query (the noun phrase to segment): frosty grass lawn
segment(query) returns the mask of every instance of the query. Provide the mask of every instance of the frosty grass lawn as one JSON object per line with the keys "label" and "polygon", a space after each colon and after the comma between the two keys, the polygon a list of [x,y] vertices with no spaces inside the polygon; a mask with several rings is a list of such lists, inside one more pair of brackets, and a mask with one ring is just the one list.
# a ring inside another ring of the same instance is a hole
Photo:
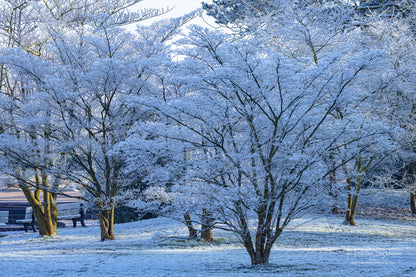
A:
{"label": "frosty grass lawn", "polygon": [[75,228],[69,227],[58,229],[59,236],[52,238],[41,238],[37,233],[9,232],[0,234],[0,276],[277,276],[351,276],[416,276],[416,229],[414,220],[397,220],[357,219],[358,226],[350,227],[342,224],[342,217],[329,216],[307,217],[296,220],[282,235],[271,254],[270,265],[251,267],[248,255],[231,233],[215,230],[214,235],[217,240],[212,244],[195,241],[188,241],[183,239],[186,235],[186,227],[170,219],[160,218],[125,224],[119,224],[115,226],[116,241],[99,242],[99,227],[94,223],[90,222],[87,228]]}

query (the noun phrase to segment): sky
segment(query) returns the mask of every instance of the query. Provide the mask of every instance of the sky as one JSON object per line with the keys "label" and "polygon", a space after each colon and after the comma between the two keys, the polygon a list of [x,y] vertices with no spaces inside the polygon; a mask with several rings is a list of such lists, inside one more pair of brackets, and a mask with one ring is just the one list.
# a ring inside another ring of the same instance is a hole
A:
{"label": "sky", "polygon": [[[158,17],[154,20],[158,20],[166,18],[177,17],[181,16],[194,10],[202,7],[202,1],[209,3],[212,1],[210,0],[144,0],[136,6],[138,7],[153,8],[172,8],[174,9],[164,15]],[[205,15],[204,14],[203,19],[197,19],[198,24],[199,24],[205,21],[209,21],[213,22],[213,20]]]}
{"label": "sky", "polygon": [[202,6],[201,2],[203,1],[201,0],[143,0],[141,4],[146,7],[151,8],[159,8],[174,7],[174,11],[173,9],[169,14],[173,17],[179,16],[189,12]]}

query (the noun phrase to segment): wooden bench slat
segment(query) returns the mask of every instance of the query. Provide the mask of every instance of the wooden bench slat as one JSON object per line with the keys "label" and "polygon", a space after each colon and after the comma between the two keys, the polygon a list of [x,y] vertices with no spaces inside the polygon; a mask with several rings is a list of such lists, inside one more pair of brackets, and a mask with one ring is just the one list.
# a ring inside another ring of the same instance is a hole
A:
{"label": "wooden bench slat", "polygon": [[33,220],[31,219],[19,219],[21,220],[16,220],[16,223],[29,223]]}

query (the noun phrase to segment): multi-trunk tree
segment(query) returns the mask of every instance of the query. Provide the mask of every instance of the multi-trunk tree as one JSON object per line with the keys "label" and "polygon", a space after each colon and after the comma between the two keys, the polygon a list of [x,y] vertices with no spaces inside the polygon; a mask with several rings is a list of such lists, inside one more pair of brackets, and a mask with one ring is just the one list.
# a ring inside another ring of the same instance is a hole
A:
{"label": "multi-trunk tree", "polygon": [[[330,172],[324,164],[329,155],[344,145],[361,138],[348,135],[350,121],[333,116],[340,107],[357,106],[357,101],[363,100],[369,91],[357,88],[364,82],[364,78],[375,73],[373,65],[384,51],[354,48],[350,53],[350,45],[330,46],[318,61],[307,54],[288,55],[289,51],[278,44],[276,38],[267,36],[240,39],[194,27],[186,40],[181,41],[183,61],[171,64],[171,76],[165,83],[164,89],[171,92],[167,98],[162,101],[155,98],[132,98],[132,106],[148,107],[148,112],[158,118],[138,125],[136,141],[152,141],[153,153],[166,151],[170,153],[177,153],[176,164],[182,163],[186,171],[169,189],[174,197],[173,204],[187,206],[194,212],[208,207],[213,219],[210,224],[234,232],[246,248],[253,264],[267,263],[274,243],[291,220],[321,200],[326,190],[326,178]],[[361,111],[357,109],[354,115],[358,117]],[[336,167],[343,166],[339,160]],[[183,159],[183,149],[187,150]]]}
{"label": "multi-trunk tree", "polygon": [[[21,179],[28,188],[35,187],[36,202],[41,202],[38,196],[41,190],[47,195],[61,193],[58,180],[64,180],[66,184],[78,185],[85,193],[82,198],[98,209],[101,229],[101,240],[114,239],[113,228],[114,208],[120,195],[120,189],[124,184],[121,169],[123,165],[123,157],[112,153],[113,146],[124,139],[133,123],[142,116],[139,109],[132,109],[126,105],[128,95],[137,95],[148,92],[157,81],[155,69],[160,61],[166,58],[163,45],[176,34],[179,28],[194,15],[157,24],[151,27],[139,28],[137,38],[120,27],[157,15],[161,11],[151,10],[135,13],[125,9],[140,1],[53,1],[31,2],[39,20],[39,31],[46,39],[42,45],[42,55],[34,55],[25,49],[8,50],[2,47],[1,62],[8,71],[8,79],[20,85],[20,99],[3,95],[2,108],[12,110],[14,116],[9,116],[1,125],[8,124],[8,130],[4,129],[2,154],[7,160],[7,164],[17,164],[18,172],[24,170],[26,174],[14,174],[15,177],[24,176],[34,177],[32,182]],[[48,176],[53,176],[56,186],[52,188],[48,185]],[[44,198],[44,213],[50,210],[45,203],[51,202]],[[156,34],[151,35],[150,30],[157,30]],[[27,128],[19,129],[24,124]]]}
{"label": "multi-trunk tree", "polygon": [[[385,69],[382,75],[368,75],[367,82],[360,85],[371,93],[365,96],[365,101],[374,103],[371,107],[359,108],[364,116],[374,122],[384,122],[373,129],[366,124],[354,124],[351,134],[358,129],[362,138],[359,143],[344,145],[349,150],[335,151],[327,158],[327,167],[333,168],[328,179],[328,184],[332,189],[330,193],[336,203],[339,192],[346,188],[349,199],[347,210],[347,222],[353,223],[351,217],[355,212],[360,189],[376,166],[380,170],[381,161],[394,159],[392,152],[398,153],[398,140],[403,145],[408,145],[409,139],[405,142],[397,137],[403,137],[403,125],[391,116],[404,108],[393,108],[400,94],[408,94],[413,86],[411,75],[413,63],[403,62],[411,60],[414,47],[413,40],[415,16],[415,2],[411,0],[373,1],[339,1],[335,0],[286,2],[282,1],[245,1],[222,0],[204,5],[204,9],[222,25],[229,28],[241,36],[254,36],[268,33],[272,38],[270,43],[277,42],[282,50],[294,56],[304,56],[308,52],[316,64],[336,47],[342,47],[339,41],[344,40],[350,47],[350,54],[366,47],[370,49],[389,49],[389,53],[378,66]],[[352,106],[337,108],[331,115],[337,120],[356,122],[364,121],[352,112]],[[344,171],[337,170],[336,160],[344,160]],[[408,113],[405,117],[412,118],[412,112],[405,107]],[[412,103],[403,98],[401,103]],[[347,162],[354,154],[356,158]],[[347,152],[347,160],[342,156]],[[337,204],[332,209],[337,212]],[[362,102],[357,98],[357,103]]]}
{"label": "multi-trunk tree", "polygon": [[[42,105],[34,96],[34,91],[30,86],[34,84],[31,80],[14,75],[7,64],[2,62],[0,70],[1,113],[0,120],[1,147],[2,161],[1,172],[15,177],[19,187],[23,192],[32,207],[38,223],[40,235],[56,235],[56,189],[59,183],[57,176],[50,176],[46,169],[54,166],[53,149],[53,139],[50,135],[50,115],[46,110],[41,111],[37,105]],[[40,31],[41,19],[37,16],[39,10],[33,4],[26,1],[2,1],[2,13],[0,17],[0,25],[1,53],[9,49],[17,49],[31,56],[42,56],[43,48],[47,40],[44,33]]]}

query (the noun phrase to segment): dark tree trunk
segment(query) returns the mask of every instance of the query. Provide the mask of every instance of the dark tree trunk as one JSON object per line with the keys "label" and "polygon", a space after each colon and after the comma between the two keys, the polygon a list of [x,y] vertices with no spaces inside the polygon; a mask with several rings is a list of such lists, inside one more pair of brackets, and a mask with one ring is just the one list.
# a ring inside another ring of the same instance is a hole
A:
{"label": "dark tree trunk", "polygon": [[[269,259],[272,247],[274,243],[275,239],[269,240],[268,239],[266,243],[267,232],[264,230],[258,230],[256,237],[255,247],[253,247],[253,244],[250,237],[248,237],[243,242],[245,247],[247,251],[250,256],[252,266],[253,265],[265,264],[269,263]],[[276,239],[278,235],[276,234]]]}
{"label": "dark tree trunk", "polygon": [[348,198],[348,211],[347,209],[345,224],[352,226],[355,226],[355,217],[357,208],[358,200],[358,195],[349,195]]}
{"label": "dark tree trunk", "polygon": [[212,242],[213,240],[212,228],[213,222],[212,213],[207,211],[208,210],[204,209],[203,210],[201,229],[201,239],[206,240],[204,241]]}
{"label": "dark tree trunk", "polygon": [[410,204],[412,215],[416,215],[416,193],[410,193]]}
{"label": "dark tree trunk", "polygon": [[[373,168],[370,168],[374,161],[376,155],[374,155],[366,162],[363,161],[361,157],[358,157],[356,161],[356,170],[359,175],[357,175],[355,182],[352,182],[351,178],[347,178],[348,188],[348,210],[346,214],[346,219],[345,223],[351,226],[355,226],[355,222],[354,220],[356,213],[358,202],[359,195],[362,188],[367,174],[372,171]],[[380,163],[384,159],[382,159],[376,164]]]}
{"label": "dark tree trunk", "polygon": [[252,255],[250,255],[251,260],[251,264],[254,265],[265,264],[269,263],[270,251],[270,249],[265,249],[263,250],[257,249],[255,253]]}
{"label": "dark tree trunk", "polygon": [[99,211],[99,216],[101,235],[101,241],[110,240],[114,240],[113,228],[114,222],[114,207],[111,208],[106,210],[103,210],[105,209]]}
{"label": "dark tree trunk", "polygon": [[250,257],[252,266],[253,265],[265,264],[269,263],[269,259],[272,247],[274,243],[281,233],[281,230],[275,230],[275,232],[270,228],[273,218],[263,211],[261,209],[258,213],[258,218],[256,235],[254,245],[251,238],[250,232],[247,225],[244,220],[244,233],[246,234],[243,239],[243,243]]}
{"label": "dark tree trunk", "polygon": [[[348,205],[347,207],[348,209],[346,213],[346,218],[345,223],[346,225],[355,226],[355,217],[357,209],[359,194],[361,190],[362,186],[362,178],[360,177],[358,178],[354,184],[350,179],[347,180],[348,184]],[[359,173],[361,169],[361,163],[357,166],[358,168]]]}
{"label": "dark tree trunk", "polygon": [[190,214],[189,213],[185,213],[184,215],[185,223],[188,229],[189,233],[189,238],[196,238],[197,236],[197,231],[193,226],[193,225]]}

